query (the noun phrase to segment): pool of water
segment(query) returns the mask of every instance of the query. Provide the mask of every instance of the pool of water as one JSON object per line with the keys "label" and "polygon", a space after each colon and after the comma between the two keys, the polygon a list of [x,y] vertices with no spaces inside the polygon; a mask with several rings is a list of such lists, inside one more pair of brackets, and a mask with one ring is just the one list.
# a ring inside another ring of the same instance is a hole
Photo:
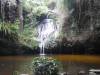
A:
{"label": "pool of water", "polygon": [[[83,75],[89,75],[93,75],[93,73],[91,74],[91,72],[89,72],[89,70],[94,69],[100,69],[100,56],[84,55],[52,55],[48,56],[51,57],[55,59],[56,59],[61,62],[63,68],[61,68],[60,75],[81,75],[79,74]],[[32,70],[28,67],[32,65],[29,64],[31,64],[34,57],[38,57],[36,56],[0,56],[0,75],[32,75]],[[82,73],[84,74],[82,74],[81,73]]]}

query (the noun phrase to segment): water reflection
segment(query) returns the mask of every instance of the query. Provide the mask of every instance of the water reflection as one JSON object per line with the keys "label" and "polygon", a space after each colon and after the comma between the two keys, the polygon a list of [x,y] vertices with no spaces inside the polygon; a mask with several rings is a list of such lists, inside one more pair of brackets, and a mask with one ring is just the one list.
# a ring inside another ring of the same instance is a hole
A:
{"label": "water reflection", "polygon": [[[59,59],[62,57],[60,56],[52,56],[54,57],[60,61],[63,67],[59,73],[59,75],[99,75],[100,73],[100,72],[91,72],[91,71],[100,69],[100,59],[97,60],[97,57],[93,56],[95,57],[90,56],[93,58],[88,58],[89,56],[88,57],[86,56],[82,57],[81,55],[76,58],[75,54],[74,56],[65,56],[67,58],[69,57],[71,60],[68,59],[68,61],[66,58],[66,61],[64,57],[64,59],[62,58],[64,60]],[[15,56],[11,57],[7,56],[8,57],[0,57],[0,75],[24,75],[22,74],[27,75],[33,75],[32,71],[29,67],[31,66],[31,61],[32,63],[33,56]],[[78,60],[77,62],[78,57],[84,61],[82,61]],[[72,59],[73,57],[74,59],[74,60]],[[88,59],[88,60],[86,59],[87,57]],[[63,56],[65,55],[61,55]],[[96,62],[93,62],[94,61]]]}

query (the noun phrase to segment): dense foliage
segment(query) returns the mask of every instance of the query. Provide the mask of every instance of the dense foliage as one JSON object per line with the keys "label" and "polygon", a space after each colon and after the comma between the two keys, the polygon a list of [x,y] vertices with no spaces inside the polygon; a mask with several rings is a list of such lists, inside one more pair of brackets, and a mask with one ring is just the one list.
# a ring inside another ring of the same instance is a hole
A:
{"label": "dense foliage", "polygon": [[[1,0],[0,3],[1,3],[0,8],[2,11],[0,15],[2,15],[1,18],[1,22],[0,27],[1,25],[0,29],[2,33],[3,31],[3,33],[7,39],[8,37],[9,41],[14,40],[18,41],[23,44],[28,46],[29,47],[33,47],[37,46],[37,44],[35,40],[34,41],[34,37],[37,37],[37,33],[36,28],[37,24],[39,24],[39,22],[43,19],[44,15],[46,15],[47,14],[49,10],[47,6],[50,1],[49,2],[46,0],[38,2],[37,0],[27,0],[23,1],[25,0],[21,1],[21,3],[19,0],[15,1],[16,0],[12,1],[7,1],[9,0],[5,1],[5,0],[2,2]],[[18,20],[17,20],[19,15],[17,15],[22,13],[18,13],[19,12],[22,12],[20,11],[18,11],[17,10],[21,10],[20,8],[22,8],[22,11],[23,13],[22,16],[24,18],[23,23],[24,23],[23,30],[24,28],[23,32],[20,33],[19,28],[20,30],[19,26],[20,27],[19,25],[21,24],[20,22],[22,21]],[[21,4],[22,5],[19,5],[19,1]],[[16,33],[14,34],[12,36],[12,33]],[[1,37],[5,37],[4,36],[1,35]],[[17,11],[17,12],[17,13],[15,13],[13,12],[16,12]],[[40,15],[45,14],[42,16]]]}
{"label": "dense foliage", "polygon": [[45,57],[40,56],[42,57],[37,57],[33,59],[32,66],[34,75],[58,75],[59,71],[59,66],[61,68],[60,64],[54,59],[50,57],[47,57],[43,56]]}

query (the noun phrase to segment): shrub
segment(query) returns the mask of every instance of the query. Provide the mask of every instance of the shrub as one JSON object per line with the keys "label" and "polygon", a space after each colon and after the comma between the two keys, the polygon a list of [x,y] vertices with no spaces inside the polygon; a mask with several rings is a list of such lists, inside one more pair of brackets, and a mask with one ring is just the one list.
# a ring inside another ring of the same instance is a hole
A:
{"label": "shrub", "polygon": [[59,69],[59,63],[54,59],[50,57],[48,57],[42,56],[44,57],[40,56],[42,57],[37,57],[33,59],[32,66],[33,71],[34,75],[58,75]]}

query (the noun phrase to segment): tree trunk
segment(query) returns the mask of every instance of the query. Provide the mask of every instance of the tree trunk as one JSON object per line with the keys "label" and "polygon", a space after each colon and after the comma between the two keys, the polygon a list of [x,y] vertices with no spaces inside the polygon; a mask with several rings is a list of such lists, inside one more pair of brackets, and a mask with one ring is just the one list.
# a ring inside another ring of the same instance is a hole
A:
{"label": "tree trunk", "polygon": [[0,0],[1,2],[1,14],[2,22],[4,22],[5,17],[4,6],[5,8],[4,0],[2,0],[4,1]]}
{"label": "tree trunk", "polygon": [[22,32],[24,28],[23,23],[23,11],[22,4],[21,0],[17,0],[18,8],[19,20],[20,22],[19,27],[19,31]]}

